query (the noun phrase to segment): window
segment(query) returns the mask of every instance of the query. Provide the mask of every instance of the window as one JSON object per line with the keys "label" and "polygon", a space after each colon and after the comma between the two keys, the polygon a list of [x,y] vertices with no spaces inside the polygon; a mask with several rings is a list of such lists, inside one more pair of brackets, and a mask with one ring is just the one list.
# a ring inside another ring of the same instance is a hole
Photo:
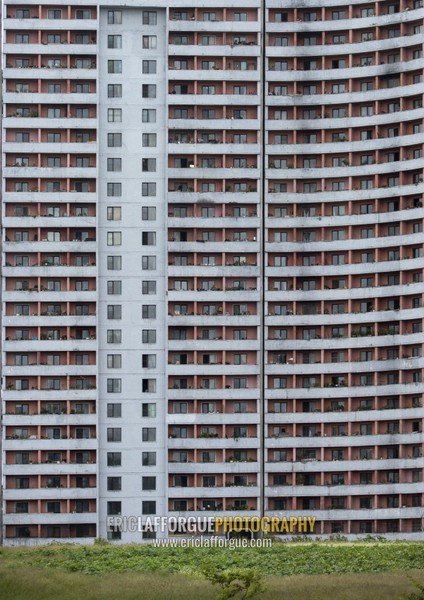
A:
{"label": "window", "polygon": [[142,357],[142,368],[145,369],[151,369],[156,368],[156,355],[154,354],[143,354]]}
{"label": "window", "polygon": [[[75,290],[78,291],[88,291],[89,289],[89,282],[85,280],[77,280],[75,283]],[[60,291],[60,287],[59,285],[59,289]],[[59,284],[61,283],[59,282],[58,282]]]}
{"label": "window", "polygon": [[108,403],[107,406],[107,417],[112,418],[120,418],[122,415],[122,405],[119,403]]}
{"label": "window", "polygon": [[107,196],[110,197],[118,197],[122,196],[122,184],[120,183],[107,183]]}
{"label": "window", "polygon": [[154,256],[142,256],[142,270],[152,270],[156,269],[156,257]]}
{"label": "window", "polygon": [[61,19],[62,13],[62,11],[58,9],[51,9],[47,11],[47,18],[50,19]]}
{"label": "window", "polygon": [[61,505],[59,501],[47,501],[46,506],[46,512],[49,513],[60,513],[61,511]]}
{"label": "window", "polygon": [[156,330],[149,329],[147,330],[142,330],[142,343],[147,343],[151,344],[152,343],[156,343]]}
{"label": "window", "polygon": [[155,442],[156,440],[156,428],[151,428],[143,427],[142,430],[142,441],[145,442]]}
{"label": "window", "polygon": [[142,417],[153,418],[157,417],[156,416],[156,403],[143,403],[142,406]]}
{"label": "window", "polygon": [[108,305],[107,308],[107,318],[110,319],[121,319],[122,317],[122,309],[121,305]]}
{"label": "window", "polygon": [[145,246],[155,246],[156,244],[156,232],[152,232],[148,231],[150,232],[142,232],[142,245]]}
{"label": "window", "polygon": [[108,10],[107,13],[107,19],[108,25],[120,25],[122,22],[122,11],[120,10]]}
{"label": "window", "polygon": [[152,319],[156,318],[156,305],[143,305],[142,308],[142,318],[145,319]]}
{"label": "window", "polygon": [[155,11],[150,11],[144,10],[143,13],[143,24],[146,25],[156,25],[157,23],[157,12]]}
{"label": "window", "polygon": [[[156,294],[156,281],[142,281],[142,294],[145,295],[152,295]],[[156,258],[154,257],[145,257],[148,258]]]}
{"label": "window", "polygon": [[107,343],[121,343],[122,336],[122,332],[119,328],[115,330],[107,330]]}
{"label": "window", "polygon": [[[156,489],[156,477],[152,476],[143,476],[142,479],[142,491],[147,490],[151,491]],[[144,513],[144,509],[142,514],[147,514],[145,513]]]}
{"label": "window", "polygon": [[143,133],[142,136],[142,146],[145,147],[156,147],[157,145],[157,135],[153,133]]}
{"label": "window", "polygon": [[122,293],[122,282],[120,281],[108,281],[107,284],[107,294],[110,295],[121,295]]}
{"label": "window", "polygon": [[155,466],[156,464],[156,452],[143,452],[142,455],[142,466]]}
{"label": "window", "polygon": [[121,368],[122,366],[122,356],[119,354],[108,354],[107,357],[107,368]]}
{"label": "window", "polygon": [[122,134],[120,133],[108,133],[107,136],[107,146],[110,147],[121,147],[122,145]]}
{"label": "window", "polygon": [[121,220],[122,218],[121,207],[107,207],[107,220]]}
{"label": "window", "polygon": [[27,34],[15,34],[15,43],[18,44],[28,44],[29,42],[29,35]]}
{"label": "window", "polygon": [[[142,97],[145,98],[156,98],[156,85],[154,84],[143,84],[142,87]],[[143,61],[143,63],[148,62],[156,62],[154,61]]]}
{"label": "window", "polygon": [[107,392],[110,393],[121,393],[121,391],[122,385],[121,387],[122,380],[120,379],[115,379],[109,378],[111,379],[107,379]]}
{"label": "window", "polygon": [[156,74],[157,70],[157,64],[156,60],[143,60],[142,63],[142,73],[145,74]]}
{"label": "window", "polygon": [[122,456],[120,452],[108,452],[107,455],[107,466],[113,467],[114,466],[121,466],[122,462]]}
{"label": "window", "polygon": [[122,48],[122,36],[120,35],[108,35],[107,40],[107,47],[110,49],[118,49]]}
{"label": "window", "polygon": [[122,171],[122,159],[120,158],[107,158],[107,171],[110,172],[118,172]]}
{"label": "window", "polygon": [[110,98],[122,98],[122,85],[119,83],[110,83],[107,87],[107,97]]}
{"label": "window", "polygon": [[107,490],[110,491],[120,491],[122,486],[122,481],[121,477],[107,477]]}
{"label": "window", "polygon": [[143,109],[142,112],[142,122],[145,123],[155,123],[156,121],[156,109]]}
{"label": "window", "polygon": [[[122,109],[118,108],[109,108],[107,114],[107,118],[108,122],[122,122]],[[108,98],[112,96],[109,96],[109,87],[111,86],[108,86]],[[117,97],[118,96],[113,96],[113,97]],[[116,86],[112,86],[110,87],[114,87]]]}
{"label": "window", "polygon": [[156,159],[154,158],[146,158],[142,159],[142,171],[145,172],[155,172],[156,170]]}
{"label": "window", "polygon": [[120,246],[122,243],[122,233],[120,232],[107,232],[107,245],[110,246]]}
{"label": "window", "polygon": [[18,9],[17,7],[16,12],[16,17],[17,19],[21,19],[30,18],[30,13],[29,9]]}
{"label": "window", "polygon": [[339,34],[337,35],[333,35],[333,43],[336,44],[345,44],[346,42],[346,36],[343,34]]}
{"label": "window", "polygon": [[157,36],[151,35],[143,35],[142,38],[142,45],[143,49],[156,49],[157,47]]}
{"label": "window", "polygon": [[156,183],[154,182],[143,182],[142,185],[142,196],[144,197],[148,196],[152,197],[156,196]]}

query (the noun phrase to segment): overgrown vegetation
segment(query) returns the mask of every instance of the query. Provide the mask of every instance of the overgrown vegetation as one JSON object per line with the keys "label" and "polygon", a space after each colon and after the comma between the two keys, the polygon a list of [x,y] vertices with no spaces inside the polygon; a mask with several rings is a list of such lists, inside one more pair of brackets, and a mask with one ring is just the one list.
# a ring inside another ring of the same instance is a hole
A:
{"label": "overgrown vegetation", "polygon": [[418,542],[378,542],[331,543],[325,542],[291,543],[274,544],[269,548],[225,548],[213,547],[205,548],[157,547],[150,545],[132,545],[118,546],[106,544],[90,546],[56,545],[33,548],[4,549],[3,553],[36,567],[61,568],[71,572],[80,572],[90,574],[127,571],[138,572],[162,572],[187,574],[201,576],[206,567],[212,563],[216,569],[259,569],[263,575],[285,575],[378,572],[393,570],[405,571],[424,568],[424,543]]}
{"label": "overgrown vegetation", "polygon": [[207,566],[204,571],[205,578],[215,585],[219,585],[221,589],[216,596],[216,600],[230,600],[237,597],[241,600],[252,598],[266,591],[266,587],[262,575],[258,570],[252,569],[231,569],[223,570],[217,569],[212,566]]}
{"label": "overgrown vegetation", "polygon": [[[11,600],[73,600],[80,598],[87,600],[200,600],[229,600],[257,600],[356,600],[424,600],[424,543],[386,542],[369,540],[365,542],[346,543],[340,542],[276,543],[270,548],[162,548],[150,546],[114,546],[103,542],[90,546],[54,545],[37,548],[0,549],[0,599]],[[212,571],[210,577],[205,577],[208,568]],[[263,582],[267,589],[263,591]]]}

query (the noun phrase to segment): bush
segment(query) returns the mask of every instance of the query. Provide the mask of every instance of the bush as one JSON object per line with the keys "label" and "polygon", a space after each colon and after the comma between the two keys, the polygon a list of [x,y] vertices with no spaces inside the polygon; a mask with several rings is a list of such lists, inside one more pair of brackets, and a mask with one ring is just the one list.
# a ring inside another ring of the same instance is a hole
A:
{"label": "bush", "polygon": [[216,600],[227,600],[238,597],[242,600],[258,595],[266,591],[262,574],[255,569],[236,569],[220,570],[210,566],[204,569],[204,575],[212,584],[222,586],[216,597]]}

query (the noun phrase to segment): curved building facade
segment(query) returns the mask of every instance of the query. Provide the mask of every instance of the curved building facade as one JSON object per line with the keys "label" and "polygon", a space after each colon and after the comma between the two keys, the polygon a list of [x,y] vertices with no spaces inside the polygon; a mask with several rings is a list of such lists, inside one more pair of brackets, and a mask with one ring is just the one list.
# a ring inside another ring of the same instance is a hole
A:
{"label": "curved building facade", "polygon": [[2,412],[3,541],[8,544],[103,537],[122,542],[148,541],[155,533],[107,527],[108,518],[126,516],[264,516],[316,518],[314,535],[375,535],[413,539],[423,538],[423,251],[423,1],[342,2],[254,0],[153,4],[147,1],[63,3],[9,0],[3,7],[2,351],[3,355]]}

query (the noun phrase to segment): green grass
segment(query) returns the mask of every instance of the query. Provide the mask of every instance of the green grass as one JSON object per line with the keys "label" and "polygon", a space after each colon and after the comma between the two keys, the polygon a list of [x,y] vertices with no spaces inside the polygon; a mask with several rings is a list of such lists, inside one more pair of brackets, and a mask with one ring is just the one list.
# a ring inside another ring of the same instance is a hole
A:
{"label": "green grass", "polygon": [[[202,600],[215,600],[216,590],[211,584],[204,580],[176,574],[120,573],[113,573],[98,575],[90,575],[38,568],[28,568],[22,569],[16,565],[12,567],[0,564],[0,597],[4,600]],[[267,592],[257,598],[262,600],[399,600],[414,590],[404,573],[391,572],[384,578],[377,574],[311,575],[266,578]],[[423,572],[413,572],[413,577],[424,583]]]}
{"label": "green grass", "polygon": [[251,548],[231,550],[227,548],[156,548],[152,546],[127,546],[97,545],[90,547],[55,545],[33,548],[4,549],[0,551],[0,598],[6,600],[195,600],[213,600],[217,590],[203,578],[201,572],[207,562],[222,568],[254,567],[266,576],[267,592],[257,598],[265,600],[382,600],[399,600],[415,590],[409,580],[409,575],[424,584],[424,543],[389,542],[381,543],[318,543],[275,544],[270,548]]}

